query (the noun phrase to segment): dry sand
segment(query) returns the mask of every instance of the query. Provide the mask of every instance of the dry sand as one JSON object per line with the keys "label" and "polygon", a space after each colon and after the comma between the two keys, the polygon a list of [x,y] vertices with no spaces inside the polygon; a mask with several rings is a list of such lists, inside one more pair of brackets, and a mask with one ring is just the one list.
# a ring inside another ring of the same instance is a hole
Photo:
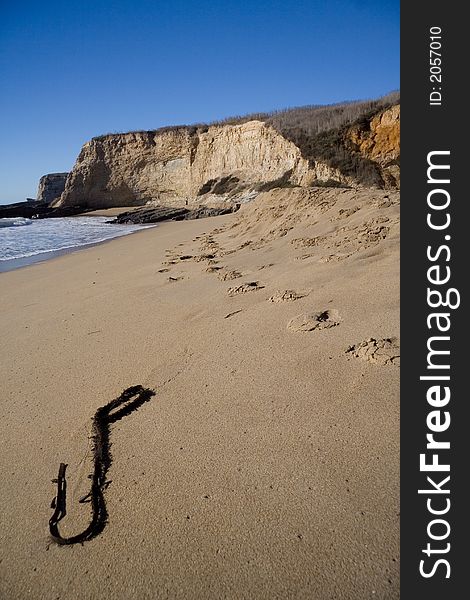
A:
{"label": "dry sand", "polygon": [[[196,221],[172,223],[16,271],[0,274],[1,306],[1,504],[0,597],[8,599],[314,599],[398,599],[399,506],[398,303],[398,197],[396,193],[293,189],[268,192],[234,215]],[[48,523],[59,462],[68,462],[68,514],[60,525],[64,535],[76,534],[89,523],[90,505],[77,502],[88,490],[91,467],[91,418],[97,409],[136,383],[155,389],[155,398],[111,428],[112,461],[106,498],[110,521],[101,535],[83,545],[60,547],[48,540]]]}

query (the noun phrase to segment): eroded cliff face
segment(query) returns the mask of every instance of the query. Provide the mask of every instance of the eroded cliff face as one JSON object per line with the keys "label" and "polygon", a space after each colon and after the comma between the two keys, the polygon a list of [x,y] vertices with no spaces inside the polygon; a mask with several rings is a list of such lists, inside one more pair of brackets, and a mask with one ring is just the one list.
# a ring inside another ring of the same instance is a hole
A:
{"label": "eroded cliff face", "polygon": [[308,172],[308,164],[301,156],[299,149],[261,121],[251,121],[242,125],[210,127],[206,130],[177,129],[153,133],[134,133],[111,135],[94,139],[84,145],[70,176],[58,205],[107,206],[128,206],[142,204],[152,200],[167,204],[198,201],[205,195],[224,195],[230,192],[240,193],[258,183],[279,179],[287,173],[291,180],[300,183]]}
{"label": "eroded cliff face", "polygon": [[399,169],[400,147],[400,105],[395,105],[373,117],[369,122],[367,126],[360,126],[352,127],[349,131],[349,139],[352,144],[354,149],[358,151],[366,158],[379,164],[381,168],[382,176],[387,187],[399,187],[400,167]]}
{"label": "eroded cliff face", "polygon": [[[253,120],[241,124],[186,128],[176,128],[151,132],[140,132],[108,135],[93,139],[84,145],[74,167],[67,180],[64,192],[56,202],[55,206],[112,207],[141,205],[150,201],[167,205],[198,204],[224,200],[243,201],[252,198],[262,186],[291,185],[310,186],[313,182],[333,180],[347,184],[355,183],[352,179],[344,176],[340,171],[321,161],[306,160],[298,146],[263,121]],[[374,135],[363,138],[359,131],[351,140],[361,153],[377,156],[371,160],[382,160],[383,155],[389,158],[385,149],[387,120],[383,115],[374,126]]]}
{"label": "eroded cliff face", "polygon": [[64,191],[68,172],[62,173],[53,173],[45,175],[40,178],[37,195],[37,201],[49,203],[59,198]]}

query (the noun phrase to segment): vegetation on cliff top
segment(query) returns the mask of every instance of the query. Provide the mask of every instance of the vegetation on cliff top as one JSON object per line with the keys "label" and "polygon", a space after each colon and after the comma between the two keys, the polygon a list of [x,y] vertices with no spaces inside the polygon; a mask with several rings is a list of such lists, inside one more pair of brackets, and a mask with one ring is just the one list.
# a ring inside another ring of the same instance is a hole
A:
{"label": "vegetation on cliff top", "polygon": [[[353,126],[367,128],[370,121],[375,115],[400,102],[400,93],[396,91],[377,99],[346,102],[329,105],[314,105],[290,108],[266,113],[256,113],[240,116],[234,116],[208,123],[168,126],[153,130],[127,132],[152,136],[172,131],[180,131],[190,136],[207,131],[210,126],[218,126],[242,124],[252,120],[262,121],[271,126],[289,140],[298,146],[303,156],[312,163],[319,161],[339,170],[344,176],[351,177],[364,184],[381,186],[382,182],[379,165],[356,152],[352,149],[346,135],[347,129]],[[94,140],[100,140],[112,135],[123,135],[120,133],[111,133],[95,137]]]}
{"label": "vegetation on cliff top", "polygon": [[326,131],[339,128],[345,125],[351,125],[359,121],[366,121],[379,112],[399,103],[401,98],[398,90],[378,99],[351,101],[327,105],[311,105],[289,108],[261,113],[252,113],[245,115],[231,116],[220,120],[216,120],[206,123],[197,123],[189,125],[172,125],[150,130],[138,130],[127,132],[114,132],[95,136],[93,140],[98,140],[115,135],[122,135],[126,133],[153,134],[162,133],[170,131],[186,131],[190,134],[206,130],[211,126],[218,126],[242,124],[254,120],[259,120],[267,123],[283,134],[291,133],[300,130],[304,131],[307,137],[312,137]]}

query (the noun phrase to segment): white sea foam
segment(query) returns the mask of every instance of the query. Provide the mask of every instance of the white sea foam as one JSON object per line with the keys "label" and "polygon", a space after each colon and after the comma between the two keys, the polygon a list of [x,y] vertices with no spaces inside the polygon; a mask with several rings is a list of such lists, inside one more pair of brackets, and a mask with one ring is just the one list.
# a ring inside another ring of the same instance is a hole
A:
{"label": "white sea foam", "polygon": [[31,224],[33,220],[21,217],[17,217],[15,218],[1,218],[0,221],[0,228],[13,227],[17,227]]}
{"label": "white sea foam", "polygon": [[129,224],[110,224],[107,217],[64,217],[66,218],[40,219],[33,220],[21,218],[14,218],[0,219],[0,261],[6,261],[64,250],[76,248],[105,241],[117,237],[129,234],[151,225],[146,226]]}

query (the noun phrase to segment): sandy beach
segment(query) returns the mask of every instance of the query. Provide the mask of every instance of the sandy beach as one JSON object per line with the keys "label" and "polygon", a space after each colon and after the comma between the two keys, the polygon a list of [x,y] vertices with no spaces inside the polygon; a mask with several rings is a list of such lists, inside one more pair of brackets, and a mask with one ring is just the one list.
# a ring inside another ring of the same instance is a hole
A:
{"label": "sandy beach", "polygon": [[[1,505],[3,539],[0,551],[0,597],[13,600],[164,599],[394,599],[399,597],[399,269],[398,192],[293,188],[265,193],[233,215],[193,221],[163,223],[154,228],[32,266],[0,274],[1,381]],[[134,384],[155,390],[155,396],[140,409],[112,426],[110,484],[105,492],[109,521],[102,534],[80,546],[60,547],[50,540],[48,527],[59,462],[68,463],[67,515],[60,525],[63,536],[80,532],[90,520],[90,506],[77,501],[88,492],[92,467],[91,420],[96,410]]]}

